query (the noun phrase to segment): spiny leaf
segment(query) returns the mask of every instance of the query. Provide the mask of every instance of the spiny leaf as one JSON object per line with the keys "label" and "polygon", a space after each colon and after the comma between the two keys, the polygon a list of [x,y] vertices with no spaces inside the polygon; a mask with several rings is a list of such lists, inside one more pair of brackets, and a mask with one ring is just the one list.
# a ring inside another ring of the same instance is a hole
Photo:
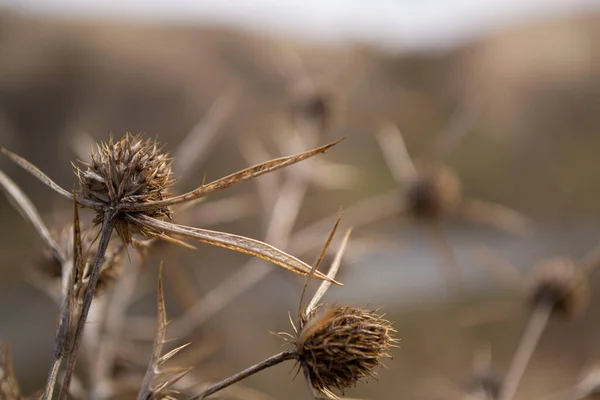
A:
{"label": "spiny leaf", "polygon": [[[342,208],[338,212],[338,216],[332,229],[331,230],[326,242],[323,247],[319,257],[311,269],[306,279],[301,295],[299,303],[298,316],[299,320],[302,317],[304,305],[304,297],[310,281],[311,280],[324,257],[332,241],[341,220],[342,214]],[[329,280],[333,279],[326,276]]]}
{"label": "spiny leaf", "polygon": [[[156,232],[158,236],[166,232],[175,235],[197,240],[206,243],[225,248],[262,259],[301,275],[307,275],[311,270],[310,266],[298,259],[266,243],[253,239],[223,232],[212,231],[203,229],[184,226],[162,221],[143,215],[127,215],[127,218],[134,222],[143,226],[151,231]],[[343,286],[338,282],[315,270],[315,276],[321,279],[328,280],[336,284]]]}
{"label": "spiny leaf", "polygon": [[[144,400],[155,399],[158,394],[165,390],[178,381],[189,372],[193,368],[183,367],[167,370],[160,370],[160,366],[190,344],[185,344],[174,349],[163,355],[162,353],[166,339],[167,320],[164,296],[162,276],[162,263],[159,268],[157,305],[158,313],[158,321],[152,356],[138,394],[138,400]],[[172,376],[164,382],[157,384],[156,380],[167,376]]]}
{"label": "spiny leaf", "polygon": [[[10,158],[15,163],[52,189],[56,192],[69,199],[73,199],[73,195],[69,192],[61,187],[53,181],[38,168],[25,159],[11,152],[4,148],[1,148],[0,151]],[[81,205],[98,210],[102,209],[102,204],[100,203],[84,199],[79,199],[78,201]]]}
{"label": "spiny leaf", "polygon": [[0,170],[0,185],[4,190],[9,200],[13,206],[24,218],[30,222],[52,252],[52,254],[57,261],[62,264],[66,260],[62,250],[50,234],[50,233],[32,202],[12,180]]}
{"label": "spiny leaf", "polygon": [[239,183],[299,162],[324,152],[331,147],[339,143],[344,137],[331,143],[318,148],[294,155],[271,160],[245,169],[202,186],[190,192],[163,200],[140,203],[121,204],[120,211],[131,212],[146,211],[190,201],[199,198],[226,188],[235,184]]}
{"label": "spiny leaf", "polygon": [[[345,234],[339,249],[331,266],[327,274],[331,279],[335,279],[338,271],[341,264],[341,259],[345,251],[352,229],[348,229]],[[306,314],[310,313],[318,304],[328,289],[330,287],[331,283],[327,281],[323,281],[319,287],[317,291],[311,300],[305,311]]]}

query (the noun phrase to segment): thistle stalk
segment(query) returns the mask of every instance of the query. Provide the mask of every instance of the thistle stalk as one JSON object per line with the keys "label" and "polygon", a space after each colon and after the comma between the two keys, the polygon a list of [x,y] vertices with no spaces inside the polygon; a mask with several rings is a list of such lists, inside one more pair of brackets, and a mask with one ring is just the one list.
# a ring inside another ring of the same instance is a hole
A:
{"label": "thistle stalk", "polygon": [[227,378],[209,387],[199,394],[191,397],[187,400],[201,400],[238,382],[256,373],[285,361],[297,358],[297,353],[296,349],[289,349],[284,351],[266,359],[265,360]]}

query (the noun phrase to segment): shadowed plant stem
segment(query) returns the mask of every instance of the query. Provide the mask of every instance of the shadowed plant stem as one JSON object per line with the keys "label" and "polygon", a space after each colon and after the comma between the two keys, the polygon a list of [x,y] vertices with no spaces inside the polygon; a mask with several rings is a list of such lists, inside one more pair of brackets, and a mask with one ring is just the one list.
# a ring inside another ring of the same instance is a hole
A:
{"label": "shadowed plant stem", "polygon": [[539,303],[532,313],[525,331],[522,337],[504,381],[499,400],[512,400],[516,393],[519,384],[529,362],[546,327],[553,310],[553,304],[544,301]]}
{"label": "shadowed plant stem", "polygon": [[224,389],[254,374],[287,360],[293,359],[296,357],[297,353],[296,349],[288,349],[246,369],[230,377],[225,379],[218,383],[210,386],[201,393],[188,399],[189,400],[201,400],[208,396]]}
{"label": "shadowed plant stem", "polygon": [[[64,374],[58,398],[60,400],[65,399],[68,393],[71,380],[75,365],[77,351],[80,343],[83,330],[90,308],[98,281],[100,271],[114,226],[115,213],[112,209],[105,212],[97,251],[92,270],[91,271],[88,284],[85,290],[82,308],[76,324],[74,332],[71,332],[72,336],[66,343],[60,354],[66,362]],[[45,394],[42,400],[51,400],[51,398]],[[53,389],[48,387],[46,392],[52,393]],[[57,337],[56,341],[63,341],[63,338]],[[61,312],[70,312],[67,307]],[[78,268],[75,264],[72,268]]]}

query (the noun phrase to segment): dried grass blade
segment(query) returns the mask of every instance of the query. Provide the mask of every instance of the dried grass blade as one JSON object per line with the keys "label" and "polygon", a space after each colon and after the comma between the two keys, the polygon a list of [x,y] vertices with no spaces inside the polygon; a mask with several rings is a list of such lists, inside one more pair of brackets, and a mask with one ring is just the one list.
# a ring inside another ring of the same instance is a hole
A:
{"label": "dried grass blade", "polygon": [[[49,187],[59,194],[69,199],[73,198],[72,194],[58,185],[39,169],[28,161],[21,157],[3,148],[0,149],[0,150],[14,162]],[[102,209],[102,205],[99,203],[84,199],[79,199],[78,203],[84,206],[95,209]]]}
{"label": "dried grass blade", "polygon": [[[203,229],[184,226],[162,221],[143,215],[127,215],[128,219],[149,229],[160,235],[164,233],[185,237],[253,256],[263,260],[267,261],[301,275],[306,275],[312,270],[310,266],[298,259],[266,243],[257,240],[223,232],[212,231]],[[321,279],[331,280],[325,275],[316,270],[315,276]],[[332,280],[330,281],[341,286],[339,282]]]}
{"label": "dried grass blade", "polygon": [[345,138],[341,138],[331,143],[299,154],[268,161],[258,165],[253,166],[238,172],[227,176],[200,187],[190,192],[167,199],[153,202],[124,204],[119,211],[132,212],[149,210],[177,204],[197,199],[226,188],[235,184],[243,182],[259,176],[299,162],[323,152],[338,143]]}
{"label": "dried grass blade", "polygon": [[39,235],[50,249],[54,257],[60,264],[64,264],[65,260],[65,255],[60,247],[52,237],[49,231],[40,216],[37,210],[31,201],[19,187],[6,175],[0,170],[0,183],[13,207],[21,214],[23,218],[29,221],[33,226]]}

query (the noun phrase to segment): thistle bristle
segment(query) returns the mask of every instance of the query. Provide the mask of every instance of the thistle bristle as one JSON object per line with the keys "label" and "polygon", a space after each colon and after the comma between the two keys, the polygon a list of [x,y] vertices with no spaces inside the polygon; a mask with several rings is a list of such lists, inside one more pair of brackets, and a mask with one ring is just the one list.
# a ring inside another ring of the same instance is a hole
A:
{"label": "thistle bristle", "polygon": [[391,358],[390,351],[396,341],[392,338],[393,330],[391,323],[375,312],[361,308],[345,306],[332,306],[330,307],[319,307],[303,318],[296,342],[298,354],[298,360],[304,370],[309,376],[311,384],[317,391],[322,392],[335,388],[341,391],[353,386],[360,381],[376,375],[375,368],[383,365],[382,358]]}

